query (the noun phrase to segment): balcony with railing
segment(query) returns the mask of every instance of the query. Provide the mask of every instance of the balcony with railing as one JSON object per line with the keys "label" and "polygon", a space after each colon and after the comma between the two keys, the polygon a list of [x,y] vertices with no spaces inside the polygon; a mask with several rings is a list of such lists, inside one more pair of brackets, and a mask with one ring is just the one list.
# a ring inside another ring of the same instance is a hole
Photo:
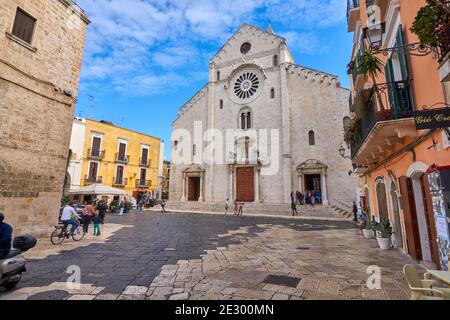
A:
{"label": "balcony with railing", "polygon": [[[352,157],[354,164],[361,165],[366,165],[377,161],[379,157],[393,149],[396,143],[402,143],[405,136],[415,136],[416,132],[413,115],[414,109],[411,91],[411,80],[406,80],[376,85],[372,89],[365,92],[365,100],[356,106],[358,118],[353,128],[352,136],[350,141],[351,145]],[[379,107],[383,103],[383,108]]]}
{"label": "balcony with railing", "polygon": [[145,180],[140,179],[136,180],[136,188],[149,188],[151,186],[152,182],[151,180]]}
{"label": "balcony with railing", "polygon": [[86,186],[94,184],[101,184],[103,180],[103,178],[101,177],[95,177],[85,176],[84,179],[84,186]]}
{"label": "balcony with railing", "polygon": [[150,159],[147,158],[147,159],[140,158],[140,161],[139,162],[141,167],[144,167],[149,168],[151,166],[151,162]]}
{"label": "balcony with railing", "polygon": [[116,153],[115,158],[115,162],[121,164],[128,164],[130,160],[130,157],[127,155],[122,155],[118,153]]}
{"label": "balcony with railing", "polygon": [[113,182],[113,186],[115,187],[122,188],[128,185],[128,179],[126,178],[120,178],[114,177]]}
{"label": "balcony with railing", "polygon": [[88,159],[93,160],[95,160],[100,161],[104,159],[105,155],[105,150],[93,149],[88,149]]}
{"label": "balcony with railing", "polygon": [[360,5],[359,0],[347,0],[347,11],[348,31],[350,32],[354,32],[356,28],[356,23],[359,19],[360,17]]}

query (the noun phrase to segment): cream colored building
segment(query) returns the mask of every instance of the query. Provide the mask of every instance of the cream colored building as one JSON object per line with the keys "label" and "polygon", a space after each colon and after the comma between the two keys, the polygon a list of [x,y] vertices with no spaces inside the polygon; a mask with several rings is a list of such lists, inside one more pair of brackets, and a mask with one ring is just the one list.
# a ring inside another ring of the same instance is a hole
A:
{"label": "cream colored building", "polygon": [[[344,143],[343,124],[349,115],[349,91],[341,86],[337,76],[296,64],[284,38],[274,34],[271,28],[267,31],[245,24],[231,37],[211,60],[209,66],[209,82],[180,109],[178,117],[173,124],[171,177],[170,182],[170,198],[172,207],[221,208],[226,199],[240,199],[248,202],[247,208],[276,210],[290,204],[290,192],[320,191],[324,205],[351,205],[355,197],[356,179],[348,175],[352,168],[350,160],[342,158],[338,151]],[[205,161],[205,152],[214,145],[213,157],[223,154],[224,161]],[[228,130],[232,130],[231,147],[222,145],[220,139],[226,139]],[[214,140],[209,140],[207,130],[215,130]],[[267,129],[267,143],[263,144],[260,134],[264,134]]]}
{"label": "cream colored building", "polygon": [[0,210],[5,213],[7,222],[13,225],[16,234],[31,233],[35,235],[46,235],[57,222],[68,158],[69,145],[73,116],[78,88],[86,31],[89,20],[85,13],[71,0],[1,0],[0,5],[0,112],[1,116],[0,131]]}

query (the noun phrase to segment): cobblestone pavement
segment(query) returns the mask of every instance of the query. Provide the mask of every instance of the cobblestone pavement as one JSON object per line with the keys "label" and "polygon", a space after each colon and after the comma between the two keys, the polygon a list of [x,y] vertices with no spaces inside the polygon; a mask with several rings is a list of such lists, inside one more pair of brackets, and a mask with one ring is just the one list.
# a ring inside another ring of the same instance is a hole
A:
{"label": "cobblestone pavement", "polygon": [[[130,214],[124,217],[110,216],[101,238],[88,237],[79,244],[69,243],[62,247],[51,247],[44,240],[39,247],[27,253],[27,272],[15,291],[0,294],[0,299],[68,299],[72,300],[113,299],[148,299],[152,300],[177,299],[408,299],[408,291],[401,272],[403,265],[413,261],[396,250],[380,251],[375,240],[365,240],[359,235],[352,222],[258,217],[245,217],[193,214],[172,214],[162,215],[148,212],[143,215]],[[368,278],[367,268],[373,265],[380,266],[382,273],[382,290],[370,290],[365,286]],[[81,287],[69,289],[66,281],[70,275],[66,272],[69,266],[79,266],[81,271]]]}

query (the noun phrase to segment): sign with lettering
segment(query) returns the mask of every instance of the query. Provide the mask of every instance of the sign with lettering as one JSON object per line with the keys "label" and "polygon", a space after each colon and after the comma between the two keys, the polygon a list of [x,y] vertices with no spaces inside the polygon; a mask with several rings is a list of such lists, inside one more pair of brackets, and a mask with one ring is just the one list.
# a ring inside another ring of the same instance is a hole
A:
{"label": "sign with lettering", "polygon": [[414,112],[415,123],[418,130],[426,129],[430,129],[443,128],[450,127],[450,108],[439,108],[441,109],[423,110]]}

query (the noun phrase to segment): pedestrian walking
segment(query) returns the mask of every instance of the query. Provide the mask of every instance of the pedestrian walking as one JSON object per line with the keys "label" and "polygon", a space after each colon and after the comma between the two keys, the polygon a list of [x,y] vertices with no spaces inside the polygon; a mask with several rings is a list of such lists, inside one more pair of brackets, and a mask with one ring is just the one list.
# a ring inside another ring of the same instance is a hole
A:
{"label": "pedestrian walking", "polygon": [[358,208],[356,203],[354,200],[353,205],[353,207],[352,212],[353,210],[354,217],[353,221],[357,222],[358,220],[357,214],[358,212]]}
{"label": "pedestrian walking", "polygon": [[108,207],[106,202],[102,200],[103,201],[100,201],[98,206],[97,208],[99,212],[99,217],[101,221],[101,224],[104,224],[104,221]]}
{"label": "pedestrian walking", "polygon": [[294,201],[291,202],[292,216],[298,215],[297,206],[296,202]]}
{"label": "pedestrian walking", "polygon": [[94,230],[94,236],[100,236],[101,232],[100,231],[100,226],[102,222],[101,218],[100,218],[99,214],[95,214],[93,218]]}
{"label": "pedestrian walking", "polygon": [[228,198],[225,202],[225,216],[229,215],[228,214],[229,207],[230,203],[229,204],[229,200]]}
{"label": "pedestrian walking", "polygon": [[165,208],[166,204],[164,200],[161,200],[160,204],[161,208],[161,214],[166,213],[166,212]]}
{"label": "pedestrian walking", "polygon": [[241,216],[242,218],[244,210],[244,205],[245,205],[244,201],[239,201],[238,208],[238,216]]}
{"label": "pedestrian walking", "polygon": [[239,207],[239,203],[237,199],[235,199],[234,202],[234,215],[237,216],[238,214]]}
{"label": "pedestrian walking", "polygon": [[125,205],[124,199],[123,198],[120,202],[120,209],[119,216],[123,216],[124,215]]}
{"label": "pedestrian walking", "polygon": [[92,201],[89,201],[87,206],[84,208],[83,213],[83,233],[87,235],[89,230],[89,226],[92,221],[92,220],[96,213],[96,209],[94,208],[93,203]]}
{"label": "pedestrian walking", "polygon": [[142,198],[140,198],[139,200],[138,198],[137,205],[137,213],[142,213],[143,211],[143,206],[144,204]]}

